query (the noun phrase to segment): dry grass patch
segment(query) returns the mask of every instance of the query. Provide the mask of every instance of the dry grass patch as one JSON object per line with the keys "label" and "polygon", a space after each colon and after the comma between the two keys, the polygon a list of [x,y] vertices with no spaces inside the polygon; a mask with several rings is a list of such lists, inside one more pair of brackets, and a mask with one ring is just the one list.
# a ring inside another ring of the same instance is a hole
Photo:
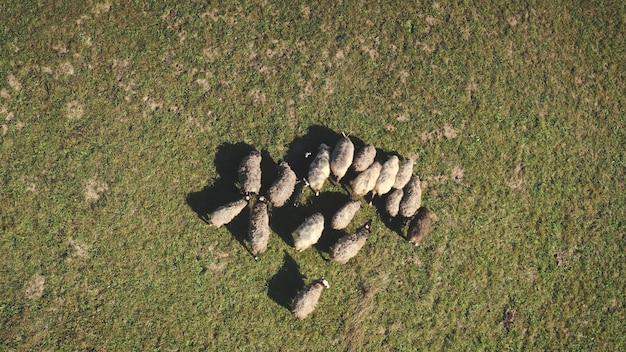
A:
{"label": "dry grass patch", "polygon": [[27,299],[34,299],[42,297],[45,289],[45,277],[39,274],[35,274],[31,279],[26,285],[24,289],[24,293]]}
{"label": "dry grass patch", "polygon": [[20,91],[21,89],[21,84],[17,78],[13,73],[9,73],[7,78],[9,86],[14,90],[16,91]]}
{"label": "dry grass patch", "polygon": [[82,117],[84,113],[84,109],[82,105],[78,101],[74,100],[67,103],[66,104],[66,115],[69,120],[77,120],[81,118]]}
{"label": "dry grass patch", "polygon": [[101,198],[102,194],[109,190],[109,186],[107,183],[98,180],[94,177],[86,182],[84,190],[84,196],[87,202],[91,203],[95,203]]}

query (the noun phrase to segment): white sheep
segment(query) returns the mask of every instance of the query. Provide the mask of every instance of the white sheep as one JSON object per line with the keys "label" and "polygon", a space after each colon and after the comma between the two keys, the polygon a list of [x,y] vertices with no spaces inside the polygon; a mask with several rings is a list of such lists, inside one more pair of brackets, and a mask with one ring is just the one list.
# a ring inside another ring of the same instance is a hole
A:
{"label": "white sheep", "polygon": [[421,205],[422,190],[421,189],[420,180],[418,176],[413,175],[410,180],[403,190],[403,196],[399,206],[399,215],[403,217],[408,218],[412,217]]}
{"label": "white sheep", "polygon": [[388,193],[386,201],[386,210],[387,212],[392,218],[397,216],[399,212],[399,208],[403,195],[403,189],[394,189],[392,192]]}
{"label": "white sheep", "polygon": [[414,161],[411,157],[405,161],[405,162],[401,164],[397,173],[393,188],[400,189],[404,188],[409,181],[413,173]]}
{"label": "white sheep", "polygon": [[298,292],[292,303],[292,312],[297,319],[305,319],[315,308],[324,290],[329,288],[329,283],[324,279],[320,279],[313,282]]}
{"label": "white sheep", "polygon": [[342,134],[343,138],[336,144],[332,152],[330,163],[331,172],[335,177],[338,183],[345,175],[352,164],[354,156],[354,152],[355,148],[348,135]]}
{"label": "white sheep", "polygon": [[308,248],[317,243],[322,234],[324,227],[324,216],[320,213],[315,213],[305,219],[303,223],[298,227],[294,233],[294,248],[299,252],[301,252]]}
{"label": "white sheep", "polygon": [[293,193],[296,185],[297,179],[295,172],[294,172],[286,161],[281,161],[278,166],[278,177],[274,183],[269,188],[267,194],[269,200],[274,207],[282,207],[289,199]]}
{"label": "white sheep", "polygon": [[371,224],[372,220],[370,220],[363,225],[353,234],[342,237],[331,250],[330,259],[342,264],[346,264],[349,260],[355,256],[364,245],[371,232]]}
{"label": "white sheep", "polygon": [[372,145],[366,145],[359,150],[354,157],[352,165],[352,169],[357,172],[361,172],[365,170],[374,162],[376,155],[376,148]]}
{"label": "white sheep", "polygon": [[318,152],[312,163],[310,165],[306,181],[311,188],[316,192],[316,196],[318,196],[325,182],[330,176],[330,147],[323,143],[318,147]]}
{"label": "white sheep", "polygon": [[250,213],[248,233],[252,253],[255,257],[255,260],[258,259],[258,255],[264,253],[267,249],[270,233],[268,209],[267,205],[263,197],[259,197],[259,198],[252,208]]}
{"label": "white sheep", "polygon": [[360,197],[365,196],[369,192],[373,190],[382,168],[381,163],[377,161],[372,164],[365,170],[356,176],[351,182],[351,186],[353,195]]}
{"label": "white sheep", "polygon": [[333,216],[331,220],[331,228],[337,230],[341,230],[347,227],[350,223],[360,208],[361,202],[357,200],[347,203],[339,209],[337,211]]}
{"label": "white sheep", "polygon": [[399,159],[396,155],[391,155],[388,159],[382,166],[380,174],[377,180],[373,190],[373,195],[383,195],[388,193],[391,189],[395,182],[396,178],[399,168]]}
{"label": "white sheep", "polygon": [[262,154],[257,150],[253,150],[241,160],[238,169],[238,179],[241,187],[241,191],[246,195],[254,194],[258,194],[261,188],[261,166]]}
{"label": "white sheep", "polygon": [[250,197],[245,197],[245,198],[235,201],[229,203],[218,208],[209,215],[210,224],[216,227],[220,227],[231,222],[247,205]]}

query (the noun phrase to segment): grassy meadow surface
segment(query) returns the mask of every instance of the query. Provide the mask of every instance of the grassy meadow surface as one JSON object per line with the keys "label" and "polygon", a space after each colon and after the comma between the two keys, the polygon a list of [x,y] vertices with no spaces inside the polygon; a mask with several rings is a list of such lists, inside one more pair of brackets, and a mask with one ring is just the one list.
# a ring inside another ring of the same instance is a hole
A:
{"label": "grassy meadow surface", "polygon": [[[245,350],[324,351],[425,350],[625,350],[626,230],[626,118],[624,111],[626,84],[626,10],[623,2],[530,1],[518,2],[483,1],[291,2],[232,2],[96,1],[0,1],[0,350]],[[271,183],[278,160],[305,165],[304,153],[322,142],[335,144],[341,132],[351,133],[357,143],[370,143],[384,151],[417,158],[415,172],[423,179],[423,203],[437,215],[430,234],[418,248],[406,242],[375,207],[364,204],[348,232],[372,217],[374,233],[357,257],[344,266],[323,260],[338,234],[327,231],[317,247],[298,254],[290,247],[291,232],[304,217],[318,210],[331,215],[348,197],[344,189],[328,184],[319,199],[306,192],[303,207],[274,209],[269,250],[256,262],[248,252],[246,212],[225,228],[210,228],[199,216],[237,198],[235,170],[240,159],[252,147],[264,150],[264,183]],[[287,307],[300,286],[323,276],[331,283],[313,314],[304,321],[295,320]]]}

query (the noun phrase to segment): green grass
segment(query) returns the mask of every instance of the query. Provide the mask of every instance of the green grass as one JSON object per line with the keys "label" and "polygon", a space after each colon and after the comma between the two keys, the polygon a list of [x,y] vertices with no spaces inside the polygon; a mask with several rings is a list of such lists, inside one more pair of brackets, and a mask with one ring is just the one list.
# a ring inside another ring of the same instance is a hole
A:
{"label": "green grass", "polygon": [[[0,253],[0,350],[277,350],[448,350],[624,350],[626,270],[625,233],[626,117],[623,110],[626,87],[626,6],[617,0],[597,3],[537,2],[508,4],[486,1],[362,4],[326,2],[219,5],[150,2],[66,3],[0,2]],[[375,208],[363,208],[349,230],[373,216],[374,234],[357,257],[345,266],[324,261],[315,248],[298,254],[288,245],[290,229],[315,208],[332,213],[345,191],[328,185],[326,198],[307,197],[303,208],[274,210],[269,251],[256,263],[245,248],[246,216],[223,229],[211,229],[199,218],[188,200],[212,194],[202,205],[210,210],[235,198],[233,173],[242,145],[264,149],[269,165],[289,155],[300,142],[329,142],[342,132],[403,156],[419,156],[415,171],[427,184],[423,202],[438,216],[431,233],[417,249],[384,225]],[[296,321],[285,306],[294,288],[324,275],[331,282],[316,311],[305,321]],[[509,332],[504,323],[506,309],[516,311]],[[444,137],[446,126],[458,133]]]}

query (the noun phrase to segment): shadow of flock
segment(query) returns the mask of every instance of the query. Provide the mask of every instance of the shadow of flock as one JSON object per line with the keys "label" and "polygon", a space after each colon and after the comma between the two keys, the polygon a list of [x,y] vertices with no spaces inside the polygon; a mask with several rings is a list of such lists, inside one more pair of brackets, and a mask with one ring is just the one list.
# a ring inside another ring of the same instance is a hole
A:
{"label": "shadow of flock", "polygon": [[[201,190],[187,195],[187,203],[200,219],[214,227],[225,226],[246,250],[256,259],[266,251],[269,237],[272,231],[299,253],[313,246],[324,259],[345,264],[359,252],[372,232],[372,219],[363,224],[352,234],[345,230],[359,211],[371,206],[375,207],[384,225],[408,241],[418,245],[429,231],[431,214],[421,203],[422,194],[419,177],[413,173],[414,160],[377,148],[353,136],[342,135],[322,126],[311,126],[306,135],[295,139],[290,145],[284,160],[276,163],[266,151],[259,151],[246,143],[224,144],[219,147],[215,161],[219,178]],[[280,305],[291,310],[297,318],[303,319],[314,309],[323,290],[330,285],[322,277],[306,286],[296,260],[285,251],[282,268],[268,282],[268,296]],[[334,191],[323,191],[331,187]]]}

